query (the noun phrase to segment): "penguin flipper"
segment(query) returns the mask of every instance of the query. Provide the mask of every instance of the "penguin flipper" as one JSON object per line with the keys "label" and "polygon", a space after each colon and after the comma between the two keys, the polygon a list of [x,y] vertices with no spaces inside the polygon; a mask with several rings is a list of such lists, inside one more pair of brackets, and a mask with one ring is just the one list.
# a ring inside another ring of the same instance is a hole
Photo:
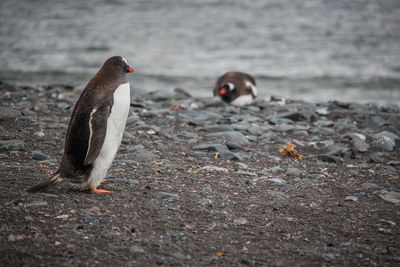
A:
{"label": "penguin flipper", "polygon": [[59,173],[56,173],[51,179],[40,183],[28,189],[27,192],[32,193],[40,192],[45,190],[56,185],[64,180]]}
{"label": "penguin flipper", "polygon": [[92,164],[99,154],[103,145],[105,138],[107,130],[107,121],[109,113],[111,109],[110,106],[103,106],[98,109],[94,108],[90,115],[89,124],[90,134],[88,148],[84,162],[85,166]]}

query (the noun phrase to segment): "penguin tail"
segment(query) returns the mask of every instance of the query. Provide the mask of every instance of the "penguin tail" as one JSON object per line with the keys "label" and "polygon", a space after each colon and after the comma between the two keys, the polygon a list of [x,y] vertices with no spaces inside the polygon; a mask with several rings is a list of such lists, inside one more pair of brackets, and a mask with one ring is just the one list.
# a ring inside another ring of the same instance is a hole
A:
{"label": "penguin tail", "polygon": [[47,190],[47,189],[52,187],[61,182],[64,180],[61,176],[60,173],[56,173],[55,175],[51,177],[52,178],[48,180],[40,183],[28,189],[27,188],[27,192],[32,193],[41,192]]}

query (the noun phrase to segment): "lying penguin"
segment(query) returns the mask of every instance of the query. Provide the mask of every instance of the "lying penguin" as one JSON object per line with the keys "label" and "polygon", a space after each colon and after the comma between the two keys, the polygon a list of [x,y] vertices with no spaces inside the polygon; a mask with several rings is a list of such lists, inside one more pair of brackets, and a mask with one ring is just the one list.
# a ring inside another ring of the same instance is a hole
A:
{"label": "lying penguin", "polygon": [[256,84],[254,78],[250,75],[246,73],[239,72],[235,72],[231,71],[226,73],[217,79],[213,92],[215,96],[219,96],[224,101],[237,106],[242,106],[250,104],[253,102],[257,95],[257,91]]}
{"label": "lying penguin", "polygon": [[43,191],[51,187],[64,180],[68,180],[72,182],[81,183],[83,188],[87,188],[93,193],[109,193],[108,190],[96,189],[104,179],[113,161],[121,142],[130,107],[130,85],[125,76],[134,71],[130,67],[125,59],[119,56],[115,56],[108,59],[97,73],[90,81],[82,93],[73,111],[66,135],[64,154],[60,165],[57,171],[50,179],[28,189],[31,193]]}

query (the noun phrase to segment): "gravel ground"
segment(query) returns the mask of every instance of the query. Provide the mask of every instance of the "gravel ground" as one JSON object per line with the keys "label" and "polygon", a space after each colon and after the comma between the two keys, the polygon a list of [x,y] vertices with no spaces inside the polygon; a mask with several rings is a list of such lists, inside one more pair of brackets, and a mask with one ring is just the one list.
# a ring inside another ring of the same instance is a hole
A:
{"label": "gravel ground", "polygon": [[81,191],[75,185],[65,182],[44,193],[28,194],[25,189],[47,178],[55,171],[62,156],[64,137],[72,108],[79,94],[71,85],[20,87],[0,83],[0,150],[0,266],[73,266],[77,265],[170,266],[236,266],[240,265],[285,266],[391,266],[400,265],[400,188],[399,184],[400,162],[399,140],[400,132],[400,107],[338,102],[334,101],[316,104],[293,100],[279,101],[259,101],[248,107],[236,108],[211,98],[195,99],[179,88],[171,95],[133,90],[130,115],[121,147],[102,187],[113,193],[96,195]]}

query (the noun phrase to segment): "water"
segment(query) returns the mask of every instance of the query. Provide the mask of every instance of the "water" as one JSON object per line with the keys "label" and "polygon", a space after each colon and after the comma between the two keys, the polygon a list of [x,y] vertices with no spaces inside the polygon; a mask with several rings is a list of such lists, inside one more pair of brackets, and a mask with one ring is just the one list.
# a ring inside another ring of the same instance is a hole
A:
{"label": "water", "polygon": [[83,86],[109,56],[123,55],[136,71],[129,79],[134,87],[149,90],[171,90],[178,86],[197,96],[210,96],[216,78],[228,70],[238,70],[247,72],[255,76],[261,97],[267,97],[271,94],[317,102],[335,99],[344,101],[389,103],[400,104],[400,0],[335,0],[254,0],[250,1],[234,0],[217,1],[213,0],[164,1],[96,0],[45,0],[29,1],[1,0],[0,5],[0,79],[20,83],[66,83]]}

